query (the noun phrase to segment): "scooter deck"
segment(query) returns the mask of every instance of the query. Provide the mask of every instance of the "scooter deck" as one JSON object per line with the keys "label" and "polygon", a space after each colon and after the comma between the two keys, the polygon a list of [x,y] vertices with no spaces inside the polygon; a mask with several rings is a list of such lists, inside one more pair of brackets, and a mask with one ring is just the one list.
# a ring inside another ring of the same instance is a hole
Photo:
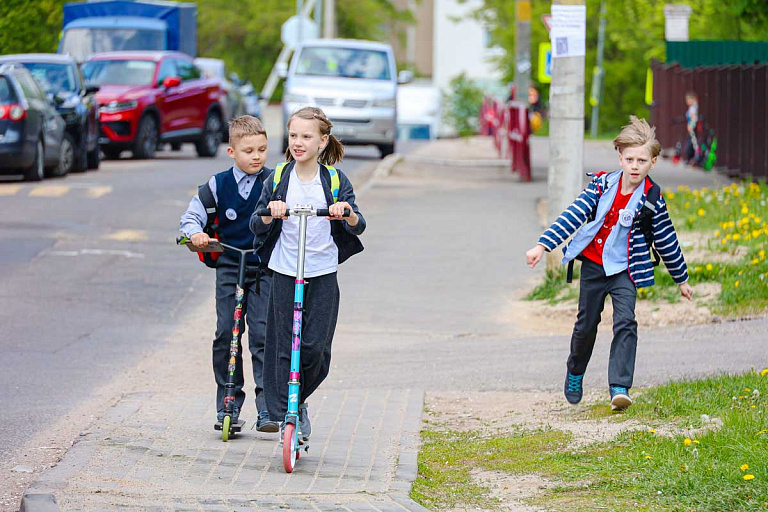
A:
{"label": "scooter deck", "polygon": [[[246,422],[243,420],[238,420],[238,422],[231,425],[230,428],[230,432],[235,433],[240,432],[244,426]],[[216,422],[214,425],[214,429],[218,431],[222,430],[223,426],[222,422]]]}

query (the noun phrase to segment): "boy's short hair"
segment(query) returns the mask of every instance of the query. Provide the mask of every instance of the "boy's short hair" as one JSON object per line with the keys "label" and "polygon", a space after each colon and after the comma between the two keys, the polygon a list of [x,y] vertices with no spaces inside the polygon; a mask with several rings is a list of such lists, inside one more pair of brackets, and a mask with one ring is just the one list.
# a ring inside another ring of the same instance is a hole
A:
{"label": "boy's short hair", "polygon": [[661,146],[655,136],[655,128],[650,126],[645,119],[640,119],[631,114],[629,124],[623,127],[621,131],[613,141],[615,149],[621,153],[625,148],[632,147],[647,146],[650,151],[653,159],[661,153]]}
{"label": "boy's short hair", "polygon": [[697,94],[693,91],[687,91],[685,94],[685,98],[691,98],[695,100],[697,100],[698,99]]}
{"label": "boy's short hair", "polygon": [[262,123],[258,118],[248,115],[242,115],[229,121],[228,125],[229,129],[229,142],[230,146],[247,136],[258,135],[263,135],[267,138],[267,133]]}

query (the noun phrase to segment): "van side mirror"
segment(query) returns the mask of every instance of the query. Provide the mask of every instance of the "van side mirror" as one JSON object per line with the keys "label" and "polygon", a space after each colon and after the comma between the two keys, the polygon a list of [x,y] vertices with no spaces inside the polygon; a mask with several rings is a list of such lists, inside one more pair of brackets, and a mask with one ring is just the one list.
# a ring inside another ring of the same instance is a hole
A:
{"label": "van side mirror", "polygon": [[165,89],[170,89],[170,88],[179,86],[181,84],[181,80],[180,77],[174,76],[170,77],[167,77],[164,79],[162,84]]}
{"label": "van side mirror", "polygon": [[398,83],[401,84],[407,84],[413,81],[414,75],[413,71],[407,70],[403,70],[398,73]]}
{"label": "van side mirror", "polygon": [[288,65],[285,63],[279,63],[277,64],[276,65],[276,72],[278,77],[282,79],[285,79],[288,75]]}

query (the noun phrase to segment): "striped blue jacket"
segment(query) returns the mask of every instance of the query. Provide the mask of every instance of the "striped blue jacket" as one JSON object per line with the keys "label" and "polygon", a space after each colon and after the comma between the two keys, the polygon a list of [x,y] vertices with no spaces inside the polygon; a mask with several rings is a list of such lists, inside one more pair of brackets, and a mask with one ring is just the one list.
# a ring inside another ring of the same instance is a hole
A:
{"label": "striped blue jacket", "polygon": [[[590,220],[594,218],[598,203],[605,190],[605,185],[608,174],[601,173],[595,176],[587,187],[577,198],[554,222],[541,236],[538,242],[545,247],[547,251],[551,251],[564,242]],[[655,247],[674,281],[678,284],[684,284],[688,279],[687,266],[665,203],[661,194],[656,205],[652,222]],[[646,187],[635,212],[635,221],[629,233],[627,243],[627,252],[630,278],[637,287],[648,287],[654,285],[654,268],[652,263],[650,250],[641,229],[637,216],[645,202],[648,187]]]}

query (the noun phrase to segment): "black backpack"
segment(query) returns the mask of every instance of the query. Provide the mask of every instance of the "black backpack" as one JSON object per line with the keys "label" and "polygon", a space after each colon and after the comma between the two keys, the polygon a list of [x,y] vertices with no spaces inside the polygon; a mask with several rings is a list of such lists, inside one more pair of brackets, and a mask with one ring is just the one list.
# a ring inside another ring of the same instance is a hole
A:
{"label": "black backpack", "polygon": [[[659,185],[654,182],[649,176],[648,179],[652,185],[647,194],[645,202],[640,212],[635,219],[634,223],[644,236],[647,245],[652,255],[652,265],[655,267],[660,264],[660,257],[654,245],[653,228],[653,216],[657,213],[658,203],[661,192]],[[571,260],[568,265],[566,279],[567,284],[572,282],[574,260]],[[574,259],[582,259],[580,255]]]}

